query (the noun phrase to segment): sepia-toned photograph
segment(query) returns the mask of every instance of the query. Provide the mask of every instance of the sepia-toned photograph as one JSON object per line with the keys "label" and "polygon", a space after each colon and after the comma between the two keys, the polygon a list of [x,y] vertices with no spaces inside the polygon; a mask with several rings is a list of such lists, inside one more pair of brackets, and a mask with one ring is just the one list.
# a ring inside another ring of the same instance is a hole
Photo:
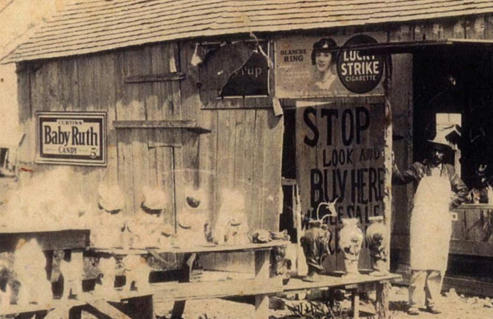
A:
{"label": "sepia-toned photograph", "polygon": [[237,0],[0,0],[0,198],[0,319],[452,319],[493,318],[493,0]]}

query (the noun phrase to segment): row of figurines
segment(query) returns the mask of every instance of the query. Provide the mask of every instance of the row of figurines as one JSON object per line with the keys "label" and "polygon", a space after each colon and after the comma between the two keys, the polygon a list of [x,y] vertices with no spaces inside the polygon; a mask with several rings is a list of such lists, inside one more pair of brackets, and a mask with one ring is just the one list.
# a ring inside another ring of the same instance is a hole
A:
{"label": "row of figurines", "polygon": [[[309,281],[316,280],[319,275],[325,272],[323,265],[324,259],[330,255],[329,244],[331,234],[328,228],[328,225],[323,223],[323,220],[317,219],[310,219],[308,228],[301,238],[301,244],[307,263],[308,273],[305,279]],[[339,243],[339,247],[344,257],[345,271],[347,275],[359,274],[358,264],[360,254],[365,237],[362,230],[358,226],[359,218],[342,218],[343,228],[338,232]],[[378,276],[387,274],[387,261],[388,232],[384,223],[383,216],[370,217],[371,223],[366,231],[366,239],[370,253],[372,265],[372,275]]]}
{"label": "row of figurines", "polygon": [[96,220],[97,224],[91,227],[91,245],[100,248],[111,248],[120,247],[124,248],[175,247],[185,247],[211,244],[246,244],[252,240],[249,230],[245,210],[245,201],[243,195],[237,191],[227,191],[223,193],[223,199],[217,216],[214,223],[210,222],[209,210],[206,202],[206,194],[199,190],[187,190],[184,199],[184,207],[178,210],[176,218],[176,231],[174,225],[165,223],[165,216],[167,204],[167,195],[160,189],[148,189],[143,192],[144,197],[136,214],[129,218],[122,213],[125,201],[124,196],[120,189],[116,186],[108,188],[99,188],[99,210]]}
{"label": "row of figurines", "polygon": [[[73,252],[55,251],[53,258],[52,271],[49,277],[46,269],[47,259],[41,247],[36,239],[19,239],[13,254],[4,255],[0,262],[0,281],[4,283],[0,288],[0,309],[7,309],[12,304],[22,305],[35,304],[49,304],[55,296],[52,283],[48,278],[63,282],[60,299],[79,298],[82,293],[82,284],[85,271],[83,266],[82,253],[77,257],[82,260],[76,261]],[[93,293],[104,295],[108,295],[114,292],[117,273],[125,276],[125,284],[121,289],[126,290],[135,290],[144,289],[149,286],[149,277],[153,268],[148,264],[146,255],[131,255],[121,258],[110,256],[101,256],[94,266],[99,270],[97,274],[96,283]]]}

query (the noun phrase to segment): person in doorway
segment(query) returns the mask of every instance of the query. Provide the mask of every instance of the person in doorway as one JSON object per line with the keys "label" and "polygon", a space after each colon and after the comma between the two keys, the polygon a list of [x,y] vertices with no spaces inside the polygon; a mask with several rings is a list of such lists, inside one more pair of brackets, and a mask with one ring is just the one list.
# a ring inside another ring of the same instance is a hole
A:
{"label": "person in doorway", "polygon": [[437,304],[437,300],[440,296],[443,278],[447,265],[452,224],[450,209],[456,207],[466,200],[468,192],[467,187],[456,173],[452,165],[444,163],[445,154],[452,151],[444,135],[438,133],[434,140],[429,140],[429,156],[422,162],[416,162],[407,170],[401,172],[393,162],[393,182],[401,184],[412,182],[418,183],[413,202],[414,206],[411,213],[410,230],[410,258],[411,278],[409,288],[409,306],[408,313],[412,315],[419,315],[417,298],[424,290],[426,298],[425,302],[426,310],[434,314],[440,313]]}

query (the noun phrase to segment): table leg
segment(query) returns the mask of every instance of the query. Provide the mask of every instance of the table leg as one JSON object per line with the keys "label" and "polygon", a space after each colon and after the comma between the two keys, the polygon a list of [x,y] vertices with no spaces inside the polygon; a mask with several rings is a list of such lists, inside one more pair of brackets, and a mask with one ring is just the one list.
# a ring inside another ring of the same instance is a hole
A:
{"label": "table leg", "polygon": [[[197,256],[195,252],[190,254],[186,254],[185,257],[185,262],[182,269],[182,278],[178,281],[183,282],[188,282],[190,281],[193,264],[194,263]],[[185,300],[181,300],[179,301],[175,301],[174,304],[172,311],[171,316],[172,319],[177,319],[181,318],[184,311],[185,305]]]}
{"label": "table leg", "polygon": [[353,318],[355,319],[359,319],[360,303],[360,298],[359,291],[360,290],[356,289],[352,291],[352,302]]}
{"label": "table leg", "polygon": [[390,317],[389,306],[389,294],[391,286],[389,282],[388,281],[378,282],[376,289],[376,304],[377,318],[380,319],[386,319]]}
{"label": "table leg", "polygon": [[[259,250],[255,252],[255,280],[258,281],[266,280],[270,278],[270,250]],[[256,295],[255,300],[256,318],[268,318],[269,312],[269,299],[267,295]]]}
{"label": "table leg", "polygon": [[[84,264],[83,259],[83,250],[73,250],[71,253],[71,267],[73,267],[74,273],[73,271],[74,276],[73,280],[74,280],[72,287],[68,287],[69,289],[72,288],[72,296],[80,298],[82,295],[82,288]],[[68,291],[68,292],[70,296],[70,291]]]}
{"label": "table leg", "polygon": [[69,311],[69,318],[72,319],[81,319],[82,317],[82,306],[78,306],[76,307],[72,307]]}

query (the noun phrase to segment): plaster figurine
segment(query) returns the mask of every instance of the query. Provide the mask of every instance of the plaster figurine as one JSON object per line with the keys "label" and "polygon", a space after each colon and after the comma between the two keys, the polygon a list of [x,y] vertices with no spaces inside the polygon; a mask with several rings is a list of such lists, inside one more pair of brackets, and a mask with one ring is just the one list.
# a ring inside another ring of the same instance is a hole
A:
{"label": "plaster figurine", "polygon": [[344,262],[346,273],[346,275],[353,275],[359,273],[358,268],[358,263],[363,241],[363,233],[357,226],[358,222],[358,218],[342,218],[343,227],[339,234],[339,244],[344,256]]}
{"label": "plaster figurine", "polygon": [[77,265],[76,263],[72,262],[72,259],[69,253],[64,253],[64,256],[60,263],[60,271],[63,277],[63,290],[62,299],[67,299],[71,297],[76,298],[82,293],[82,290],[83,264],[81,263]]}
{"label": "plaster figurine", "polygon": [[14,259],[13,270],[16,276],[16,280],[19,284],[19,289],[17,303],[24,305],[31,303],[42,304],[48,303],[53,297],[51,284],[47,277],[46,268],[46,258],[36,239],[31,239],[27,241],[24,239],[20,239],[17,244],[14,254]]}
{"label": "plaster figurine", "polygon": [[174,232],[173,226],[165,223],[163,214],[166,212],[168,201],[165,193],[161,190],[157,188],[144,187],[143,192],[143,200],[140,208],[136,215],[127,223],[126,228],[129,232],[124,234],[130,236],[128,245],[134,248],[140,248],[165,247],[170,245],[170,238]]}
{"label": "plaster figurine", "polygon": [[388,257],[387,254],[388,244],[387,246],[388,239],[388,235],[386,227],[384,223],[383,216],[375,216],[369,218],[371,223],[366,232],[366,238],[369,248],[373,272],[370,274],[376,276],[380,276],[384,275],[388,273],[387,266]]}
{"label": "plaster figurine", "polygon": [[246,214],[246,209],[244,195],[237,190],[225,190],[222,194],[222,203],[216,220],[213,229],[213,239],[216,244],[220,244],[237,245],[246,244],[250,242],[248,234],[248,224]]}
{"label": "plaster figurine", "polygon": [[127,255],[123,260],[124,269],[124,273],[126,278],[125,288],[128,290],[137,290],[141,291],[149,286],[149,276],[152,270],[153,269],[149,266],[145,257],[140,255]]}
{"label": "plaster figurine", "polygon": [[99,271],[100,269],[100,273],[98,276],[99,283],[96,285],[95,289],[96,293],[99,293],[103,295],[109,295],[113,293],[115,285],[116,271],[116,267],[117,265],[116,260],[113,256],[105,257],[100,257],[98,267]]}
{"label": "plaster figurine", "polygon": [[[323,266],[323,261],[326,256],[330,255],[329,246],[331,234],[327,225],[323,221],[330,216],[334,216],[336,211],[334,206],[338,199],[337,197],[333,202],[320,202],[316,211],[316,219],[310,219],[308,223],[308,227],[301,239],[301,244],[307,262],[308,272],[304,280],[309,281],[316,281],[318,278],[325,270]],[[324,206],[330,211],[321,218],[319,216],[319,209]]]}
{"label": "plaster figurine", "polygon": [[177,221],[178,226],[177,231],[177,243],[179,247],[188,246],[201,246],[206,245],[210,236],[209,212],[207,202],[207,195],[203,189],[195,189],[190,187],[184,190],[185,196],[185,201],[183,209],[178,212]]}
{"label": "plaster figurine", "polygon": [[91,243],[94,247],[101,248],[115,248],[122,247],[122,235],[125,225],[125,221],[122,212],[125,206],[125,198],[123,193],[117,185],[108,186],[108,185],[101,184],[98,189],[98,204],[99,210],[93,218],[91,232]]}

